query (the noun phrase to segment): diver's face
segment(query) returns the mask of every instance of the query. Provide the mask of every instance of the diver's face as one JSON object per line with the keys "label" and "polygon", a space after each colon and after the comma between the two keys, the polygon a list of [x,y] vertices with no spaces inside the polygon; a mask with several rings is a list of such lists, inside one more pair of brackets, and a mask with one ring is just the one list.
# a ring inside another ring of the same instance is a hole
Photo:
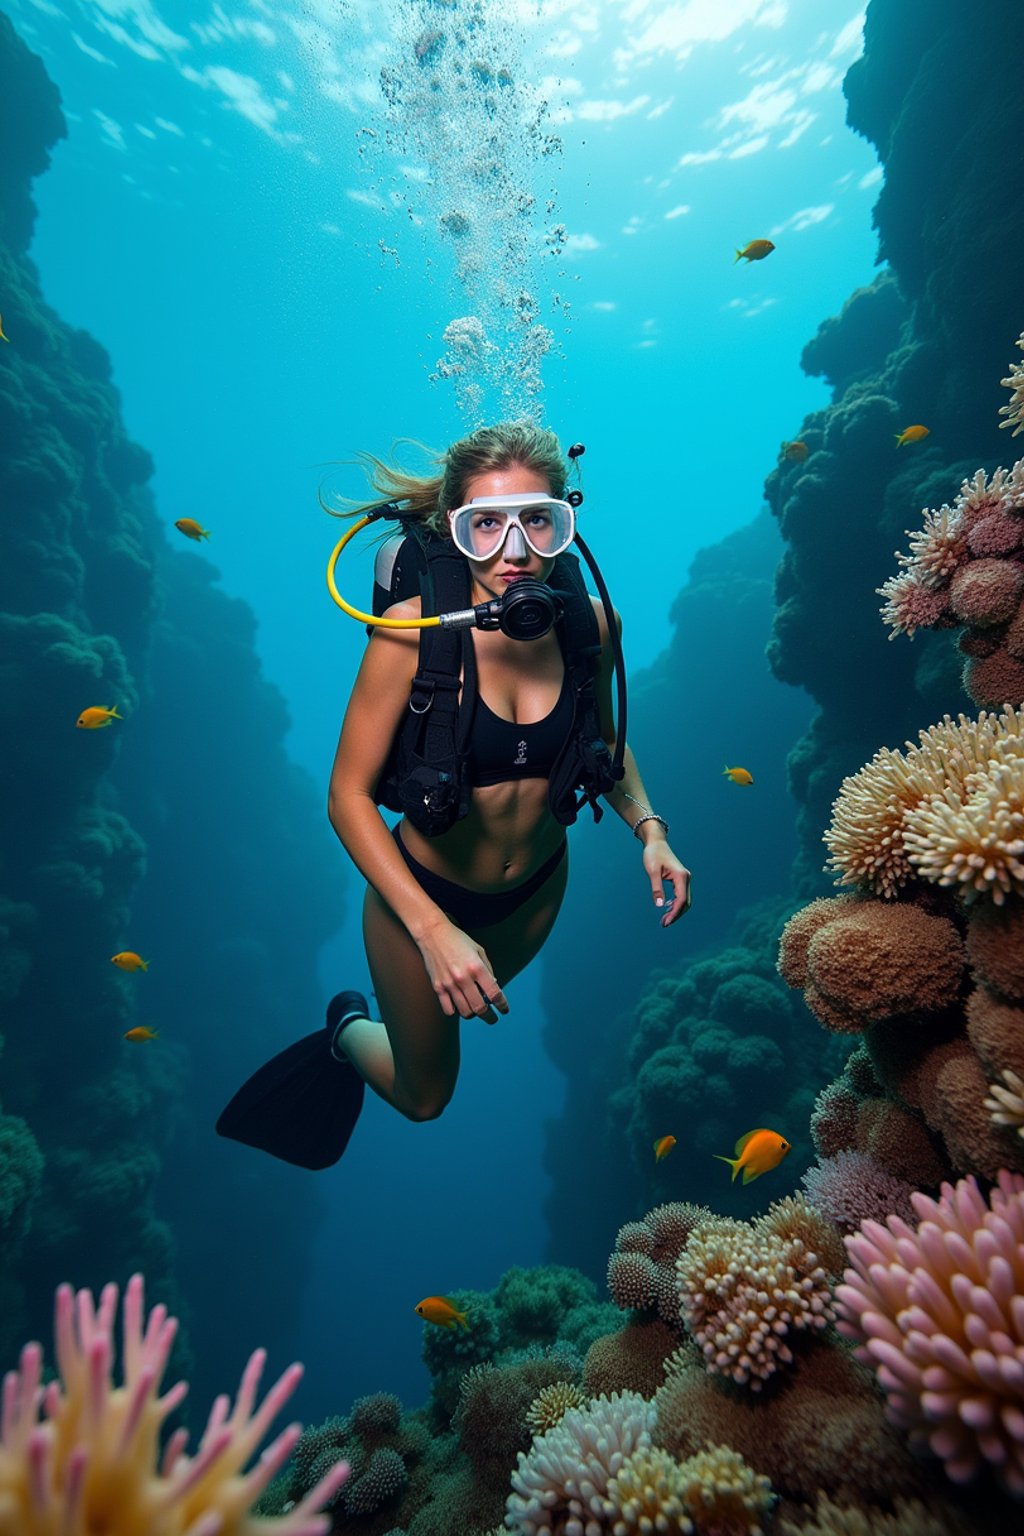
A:
{"label": "diver's face", "polygon": [[[545,582],[554,567],[554,558],[541,558],[514,534],[487,560],[470,562],[474,581],[490,597],[500,597],[514,581],[526,576]],[[523,466],[514,465],[503,469],[483,473],[468,480],[463,488],[463,503],[483,497],[537,493],[552,495],[550,484],[546,476]]]}

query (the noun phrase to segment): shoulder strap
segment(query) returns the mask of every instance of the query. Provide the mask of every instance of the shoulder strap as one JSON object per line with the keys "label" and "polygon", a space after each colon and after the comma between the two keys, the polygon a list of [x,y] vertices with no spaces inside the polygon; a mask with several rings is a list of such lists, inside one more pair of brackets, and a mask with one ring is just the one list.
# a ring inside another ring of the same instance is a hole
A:
{"label": "shoulder strap", "polygon": [[[455,752],[461,755],[467,744],[476,697],[475,653],[467,632],[431,627],[420,631],[419,663],[410,694],[409,709],[415,714],[424,716],[423,752],[428,761],[444,762]],[[468,605],[471,585],[466,559],[447,542],[432,537],[423,544],[426,562],[421,581],[423,615],[455,611]],[[462,709],[459,704],[460,672],[464,673]]]}

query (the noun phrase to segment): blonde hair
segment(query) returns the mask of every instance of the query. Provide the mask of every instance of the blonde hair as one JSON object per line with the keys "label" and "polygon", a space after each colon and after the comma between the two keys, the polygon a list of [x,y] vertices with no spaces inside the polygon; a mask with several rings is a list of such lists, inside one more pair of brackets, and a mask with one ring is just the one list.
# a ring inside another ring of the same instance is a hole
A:
{"label": "blonde hair", "polygon": [[330,507],[320,498],[324,510],[337,517],[361,517],[383,498],[401,503],[403,512],[422,521],[433,532],[445,538],[448,534],[446,512],[464,503],[467,483],[478,475],[519,466],[546,477],[552,496],[563,497],[568,469],[555,433],[526,420],[481,427],[438,453],[411,439],[400,439],[399,443],[410,443],[431,458],[439,471],[431,475],[416,475],[365,451],[356,455],[378,497],[371,501],[351,503],[342,511]]}

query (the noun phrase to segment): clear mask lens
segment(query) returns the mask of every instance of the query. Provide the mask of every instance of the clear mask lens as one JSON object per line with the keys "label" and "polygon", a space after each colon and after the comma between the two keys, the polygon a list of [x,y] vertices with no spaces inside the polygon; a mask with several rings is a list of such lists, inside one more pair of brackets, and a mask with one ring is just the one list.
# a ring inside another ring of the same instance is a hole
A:
{"label": "clear mask lens", "polygon": [[574,513],[567,502],[543,498],[532,504],[523,498],[509,498],[509,504],[502,505],[500,500],[473,502],[451,513],[452,540],[464,555],[473,560],[487,560],[504,548],[510,558],[521,558],[522,550],[516,529],[531,551],[543,558],[551,558],[565,550],[574,537]]}

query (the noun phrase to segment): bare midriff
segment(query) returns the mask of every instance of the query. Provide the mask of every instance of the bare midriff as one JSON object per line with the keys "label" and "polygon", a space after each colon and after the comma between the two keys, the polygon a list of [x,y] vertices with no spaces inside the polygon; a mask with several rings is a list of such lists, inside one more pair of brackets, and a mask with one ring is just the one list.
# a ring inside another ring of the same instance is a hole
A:
{"label": "bare midriff", "polygon": [[[524,882],[556,851],[565,835],[564,828],[552,818],[547,804],[548,782],[547,778],[518,778],[472,789],[469,813],[443,835],[429,839],[404,819],[401,825],[402,842],[417,861],[447,880],[473,890],[493,893]],[[533,642],[512,641],[499,633],[475,633],[479,691],[494,712],[524,725],[545,718],[556,706],[564,677],[564,662],[554,633]],[[529,672],[515,665],[510,646],[529,646]]]}

